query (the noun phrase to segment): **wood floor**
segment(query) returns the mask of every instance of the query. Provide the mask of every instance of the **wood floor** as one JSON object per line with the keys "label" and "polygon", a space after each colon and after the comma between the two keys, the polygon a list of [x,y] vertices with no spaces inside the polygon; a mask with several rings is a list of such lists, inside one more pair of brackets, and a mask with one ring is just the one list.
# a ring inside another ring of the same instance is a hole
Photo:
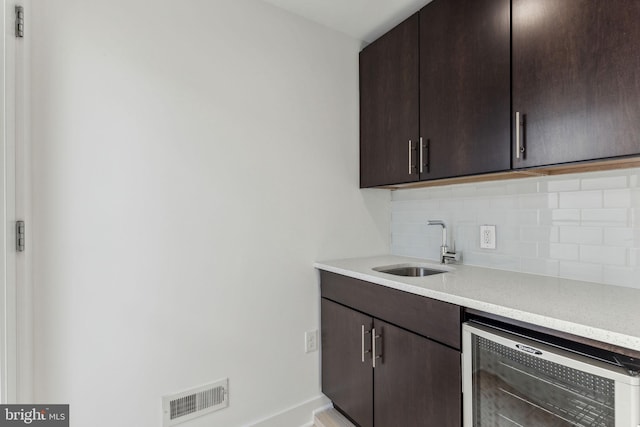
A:
{"label": "wood floor", "polygon": [[356,427],[351,422],[347,420],[344,416],[334,409],[331,408],[316,414],[314,418],[314,427]]}

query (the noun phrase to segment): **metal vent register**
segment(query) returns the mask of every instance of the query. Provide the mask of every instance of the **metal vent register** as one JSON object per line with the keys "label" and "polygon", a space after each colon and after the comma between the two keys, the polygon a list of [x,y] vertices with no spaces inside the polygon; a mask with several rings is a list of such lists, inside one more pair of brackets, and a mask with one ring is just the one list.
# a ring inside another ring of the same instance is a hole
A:
{"label": "metal vent register", "polygon": [[163,397],[163,427],[173,426],[200,416],[228,407],[228,378],[182,392]]}

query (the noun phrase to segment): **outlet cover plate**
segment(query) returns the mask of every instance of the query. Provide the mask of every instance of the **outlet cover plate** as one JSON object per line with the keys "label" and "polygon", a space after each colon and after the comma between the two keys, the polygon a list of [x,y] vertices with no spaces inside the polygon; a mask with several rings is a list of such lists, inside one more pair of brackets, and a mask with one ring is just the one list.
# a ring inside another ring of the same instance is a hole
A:
{"label": "outlet cover plate", "polygon": [[485,249],[496,249],[496,225],[480,225],[480,248]]}
{"label": "outlet cover plate", "polygon": [[309,331],[305,333],[305,352],[308,353],[313,352],[318,350],[318,331],[317,329],[315,330]]}

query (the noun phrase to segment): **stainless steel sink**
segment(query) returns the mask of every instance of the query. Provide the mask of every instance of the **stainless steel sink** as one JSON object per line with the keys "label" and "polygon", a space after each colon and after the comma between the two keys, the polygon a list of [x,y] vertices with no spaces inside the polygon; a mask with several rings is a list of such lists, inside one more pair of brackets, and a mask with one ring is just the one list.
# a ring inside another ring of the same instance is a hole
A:
{"label": "stainless steel sink", "polygon": [[421,277],[444,273],[447,271],[442,270],[438,270],[420,266],[390,266],[386,267],[379,267],[372,269],[379,272],[400,276],[413,277]]}

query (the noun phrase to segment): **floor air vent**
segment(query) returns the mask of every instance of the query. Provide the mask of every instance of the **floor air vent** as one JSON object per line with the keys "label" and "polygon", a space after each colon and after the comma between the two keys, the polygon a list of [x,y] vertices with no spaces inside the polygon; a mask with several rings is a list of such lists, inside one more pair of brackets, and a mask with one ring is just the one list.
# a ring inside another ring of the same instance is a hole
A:
{"label": "floor air vent", "polygon": [[169,427],[224,408],[228,406],[228,379],[224,379],[192,389],[186,391],[163,397],[163,427]]}

